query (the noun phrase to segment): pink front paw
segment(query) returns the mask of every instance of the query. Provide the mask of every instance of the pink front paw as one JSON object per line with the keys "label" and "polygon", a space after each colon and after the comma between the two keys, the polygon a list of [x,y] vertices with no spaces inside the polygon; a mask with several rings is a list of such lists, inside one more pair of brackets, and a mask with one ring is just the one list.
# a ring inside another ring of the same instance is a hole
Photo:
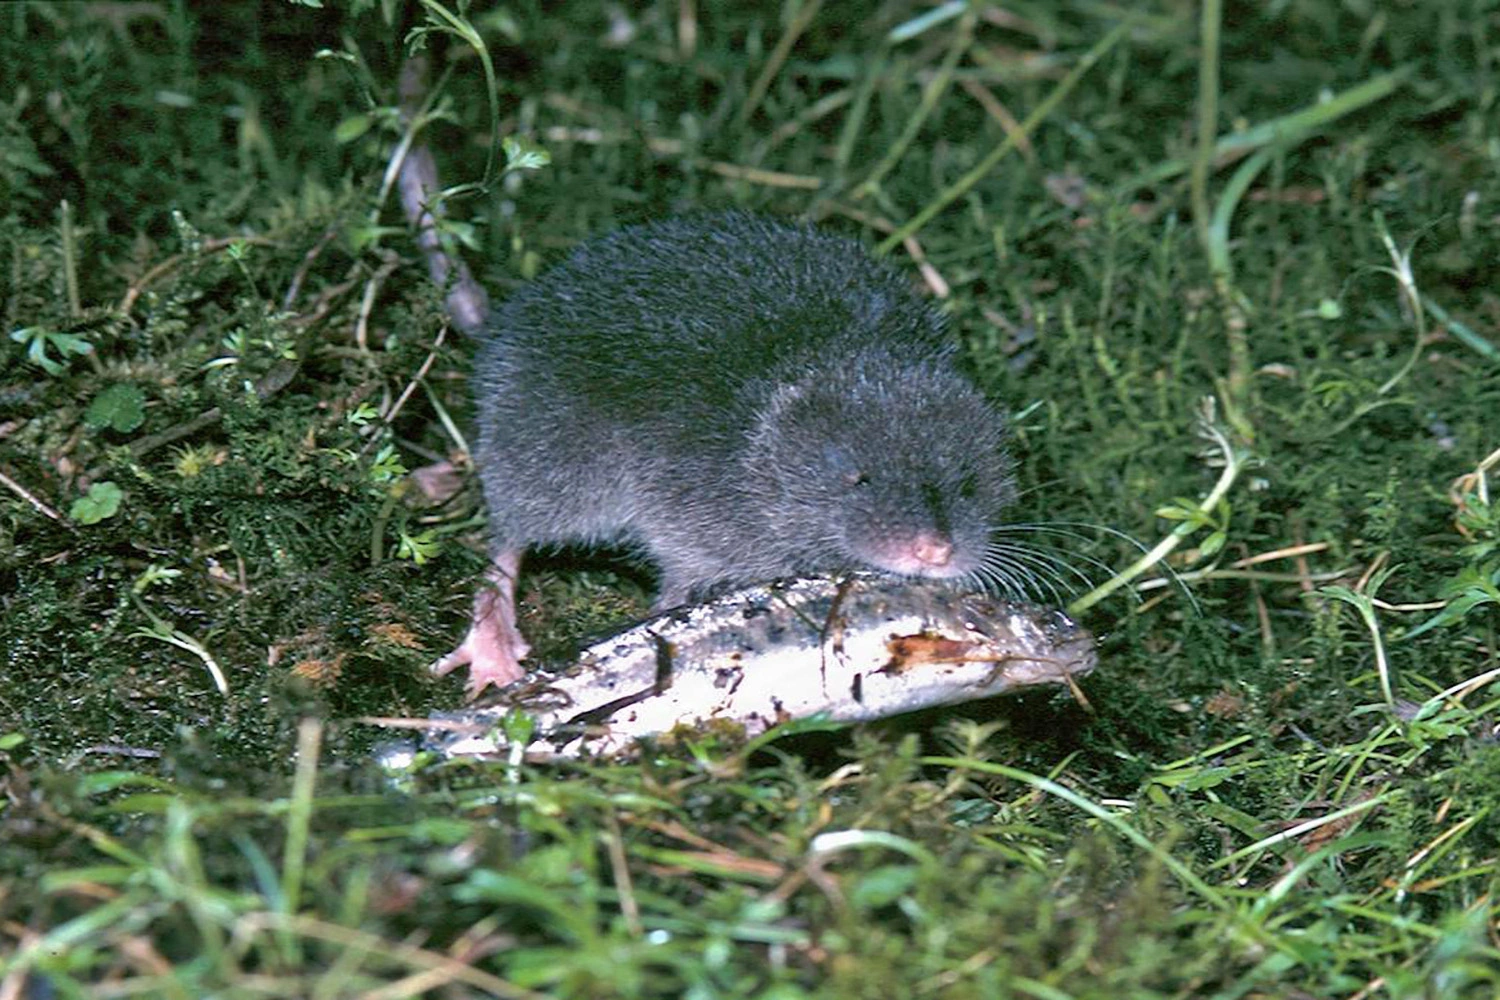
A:
{"label": "pink front paw", "polygon": [[472,625],[460,645],[430,666],[432,674],[442,676],[465,664],[470,667],[466,695],[471,701],[491,684],[500,688],[521,678],[525,674],[520,662],[528,653],[529,647],[516,627],[512,581],[513,577],[493,568],[488,576],[493,586],[481,587],[475,598]]}
{"label": "pink front paw", "polygon": [[443,676],[463,665],[469,665],[469,678],[466,688],[466,699],[472,700],[491,684],[502,687],[521,678],[525,674],[520,662],[529,650],[523,640],[518,646],[500,635],[492,617],[481,621],[476,620],[459,646],[432,664],[429,669],[435,676]]}

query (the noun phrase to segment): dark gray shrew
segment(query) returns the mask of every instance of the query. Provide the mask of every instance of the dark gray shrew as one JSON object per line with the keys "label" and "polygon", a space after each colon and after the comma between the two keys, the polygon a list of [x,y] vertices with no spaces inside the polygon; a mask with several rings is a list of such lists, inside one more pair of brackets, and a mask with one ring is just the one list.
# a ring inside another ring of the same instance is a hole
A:
{"label": "dark gray shrew", "polygon": [[527,546],[557,542],[630,543],[661,570],[660,607],[681,603],[720,585],[858,568],[929,577],[965,576],[984,565],[990,533],[1013,492],[1002,418],[959,369],[956,348],[939,314],[916,296],[901,272],[870,257],[858,242],[803,226],[742,213],[695,215],[621,229],[591,240],[497,309],[480,341],[473,379],[479,426],[474,458],[490,514],[494,566],[476,603],[474,627],[464,644],[434,667],[442,672],[470,662],[471,692],[518,677],[526,645],[514,627],[514,577]]}

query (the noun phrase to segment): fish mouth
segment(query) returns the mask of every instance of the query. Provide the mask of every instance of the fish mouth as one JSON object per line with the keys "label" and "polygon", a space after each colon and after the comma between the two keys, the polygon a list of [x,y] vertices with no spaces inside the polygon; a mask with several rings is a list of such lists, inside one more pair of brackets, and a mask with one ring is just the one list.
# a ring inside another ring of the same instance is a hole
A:
{"label": "fish mouth", "polygon": [[[888,635],[885,646],[890,658],[881,669],[886,672],[899,673],[916,666],[964,663],[1029,663],[1039,667],[1039,676],[1078,676],[1091,672],[1097,664],[1095,640],[1088,630],[1069,622],[1065,626],[1048,629],[1043,633],[1022,628],[987,628],[974,624],[966,635],[955,635],[952,629],[939,627]],[[1002,640],[996,641],[995,634],[1007,636]]]}

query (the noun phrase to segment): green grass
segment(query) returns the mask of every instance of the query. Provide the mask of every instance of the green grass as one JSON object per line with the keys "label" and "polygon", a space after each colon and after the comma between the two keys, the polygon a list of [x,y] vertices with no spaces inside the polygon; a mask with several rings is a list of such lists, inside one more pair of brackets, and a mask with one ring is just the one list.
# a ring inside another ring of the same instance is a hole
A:
{"label": "green grass", "polygon": [[[0,997],[484,997],[1489,998],[1500,994],[1500,746],[1495,742],[1500,594],[1500,108],[1500,5],[1488,0],[1234,5],[1217,28],[1191,3],[1113,4],[764,4],[520,5],[433,17],[438,119],[428,128],[476,274],[499,297],[592,232],[692,208],[738,206],[809,217],[878,245],[936,290],[985,388],[1011,409],[1024,489],[1016,520],[1072,526],[1063,553],[1099,584],[1181,525],[1170,586],[1155,565],[1085,612],[1102,650],[1084,705],[1040,693],[846,731],[787,736],[752,754],[711,737],[627,763],[517,766],[430,762],[384,774],[370,754],[391,733],[357,721],[454,707],[461,680],[430,681],[421,667],[459,638],[482,557],[478,490],[426,504],[404,473],[462,453],[467,431],[466,357],[381,179],[399,140],[394,83],[418,6],[314,8],[266,4],[0,6]],[[538,561],[522,588],[523,627],[553,656],[640,613],[647,579],[626,565],[569,552]],[[551,163],[500,177],[502,136],[534,141]],[[1214,503],[1226,446],[1245,466]]]}

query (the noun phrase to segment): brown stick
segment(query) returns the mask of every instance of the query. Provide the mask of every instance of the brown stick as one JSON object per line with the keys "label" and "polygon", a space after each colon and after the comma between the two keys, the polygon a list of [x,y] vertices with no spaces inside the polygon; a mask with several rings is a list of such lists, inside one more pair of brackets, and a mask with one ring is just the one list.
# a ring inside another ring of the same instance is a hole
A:
{"label": "brown stick", "polygon": [[[441,193],[434,159],[425,144],[414,142],[400,167],[398,186],[405,216],[417,230],[417,243],[425,258],[433,281],[446,291],[445,304],[454,325],[467,334],[476,335],[485,324],[489,311],[488,296],[462,260],[445,252],[438,229],[441,207],[435,200]],[[402,117],[407,129],[421,128],[420,113],[426,94],[427,59],[421,55],[411,57],[403,67],[399,85]]]}

